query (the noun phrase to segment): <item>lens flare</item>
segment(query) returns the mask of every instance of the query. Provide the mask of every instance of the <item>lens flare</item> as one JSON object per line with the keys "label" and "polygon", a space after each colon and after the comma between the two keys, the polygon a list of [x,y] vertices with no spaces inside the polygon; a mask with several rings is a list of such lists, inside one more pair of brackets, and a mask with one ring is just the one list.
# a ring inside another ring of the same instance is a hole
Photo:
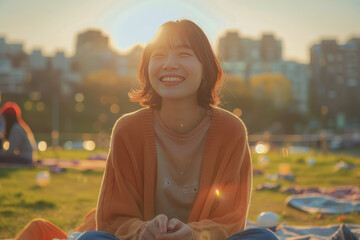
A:
{"label": "lens flare", "polygon": [[220,197],[221,194],[219,189],[216,189],[215,192],[216,196],[219,197]]}

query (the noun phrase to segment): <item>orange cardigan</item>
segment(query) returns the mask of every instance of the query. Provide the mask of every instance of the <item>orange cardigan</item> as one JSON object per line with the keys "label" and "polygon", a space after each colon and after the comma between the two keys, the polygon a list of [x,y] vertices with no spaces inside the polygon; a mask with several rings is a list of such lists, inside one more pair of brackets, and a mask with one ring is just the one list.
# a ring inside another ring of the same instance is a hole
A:
{"label": "orange cardigan", "polygon": [[[113,129],[109,154],[100,192],[97,209],[97,229],[114,234],[121,240],[126,239],[133,240],[138,239],[147,222],[154,218],[154,205],[156,183],[157,159],[153,123],[153,110],[149,107],[123,116],[118,120]],[[226,238],[245,228],[252,184],[252,176],[251,161],[247,139],[246,129],[242,121],[231,113],[219,108],[212,108],[213,112],[211,125],[209,129],[203,156],[198,195],[194,203],[187,224],[193,229],[193,239],[197,240],[206,236],[210,239],[221,240]]]}

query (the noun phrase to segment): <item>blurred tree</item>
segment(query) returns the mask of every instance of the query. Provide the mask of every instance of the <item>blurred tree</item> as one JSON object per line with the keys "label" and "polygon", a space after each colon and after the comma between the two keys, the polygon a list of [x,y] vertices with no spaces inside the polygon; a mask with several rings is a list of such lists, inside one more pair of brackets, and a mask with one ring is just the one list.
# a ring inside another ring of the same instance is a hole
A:
{"label": "blurred tree", "polygon": [[282,74],[266,73],[262,74],[253,76],[250,79],[250,84],[256,98],[261,99],[265,98],[273,102],[274,106],[279,109],[283,109],[290,103],[291,97],[291,81]]}

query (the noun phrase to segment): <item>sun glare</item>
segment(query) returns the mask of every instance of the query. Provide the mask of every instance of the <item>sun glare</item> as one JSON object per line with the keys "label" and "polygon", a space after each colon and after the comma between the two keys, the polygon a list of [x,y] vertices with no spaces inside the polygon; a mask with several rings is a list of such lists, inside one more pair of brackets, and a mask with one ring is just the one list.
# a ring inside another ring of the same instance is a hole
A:
{"label": "sun glare", "polygon": [[[216,31],[215,27],[218,19],[207,15],[197,7],[186,2],[180,1],[154,0],[156,1],[137,1],[126,6],[124,4],[120,4],[104,18],[101,24],[102,26],[112,37],[113,44],[122,50],[127,49],[136,44],[149,42],[154,37],[156,32],[160,25],[168,21],[173,21],[182,18],[186,18],[195,21],[203,28],[205,32],[209,29],[212,31]],[[208,29],[206,25],[210,26]]]}

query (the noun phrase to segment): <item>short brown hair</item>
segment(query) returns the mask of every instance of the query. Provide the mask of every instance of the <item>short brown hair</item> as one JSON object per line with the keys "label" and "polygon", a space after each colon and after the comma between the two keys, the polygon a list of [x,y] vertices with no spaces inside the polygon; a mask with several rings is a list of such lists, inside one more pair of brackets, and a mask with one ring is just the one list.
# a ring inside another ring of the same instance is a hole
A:
{"label": "short brown hair", "polygon": [[[210,106],[217,106],[220,102],[219,96],[223,73],[220,65],[205,34],[202,29],[190,20],[183,19],[181,20],[167,22],[161,25],[156,35],[146,46],[143,51],[137,73],[137,78],[140,85],[140,89],[132,89],[129,93],[130,100],[133,102],[138,102],[143,106],[155,108],[161,108],[161,97],[152,89],[149,78],[148,69],[151,53],[159,44],[159,42],[164,42],[168,45],[172,46],[173,37],[180,37],[182,41],[185,41],[189,43],[191,48],[203,66],[203,77],[199,88],[197,97],[198,103],[201,107],[207,108]],[[159,35],[160,30],[167,33]]]}

